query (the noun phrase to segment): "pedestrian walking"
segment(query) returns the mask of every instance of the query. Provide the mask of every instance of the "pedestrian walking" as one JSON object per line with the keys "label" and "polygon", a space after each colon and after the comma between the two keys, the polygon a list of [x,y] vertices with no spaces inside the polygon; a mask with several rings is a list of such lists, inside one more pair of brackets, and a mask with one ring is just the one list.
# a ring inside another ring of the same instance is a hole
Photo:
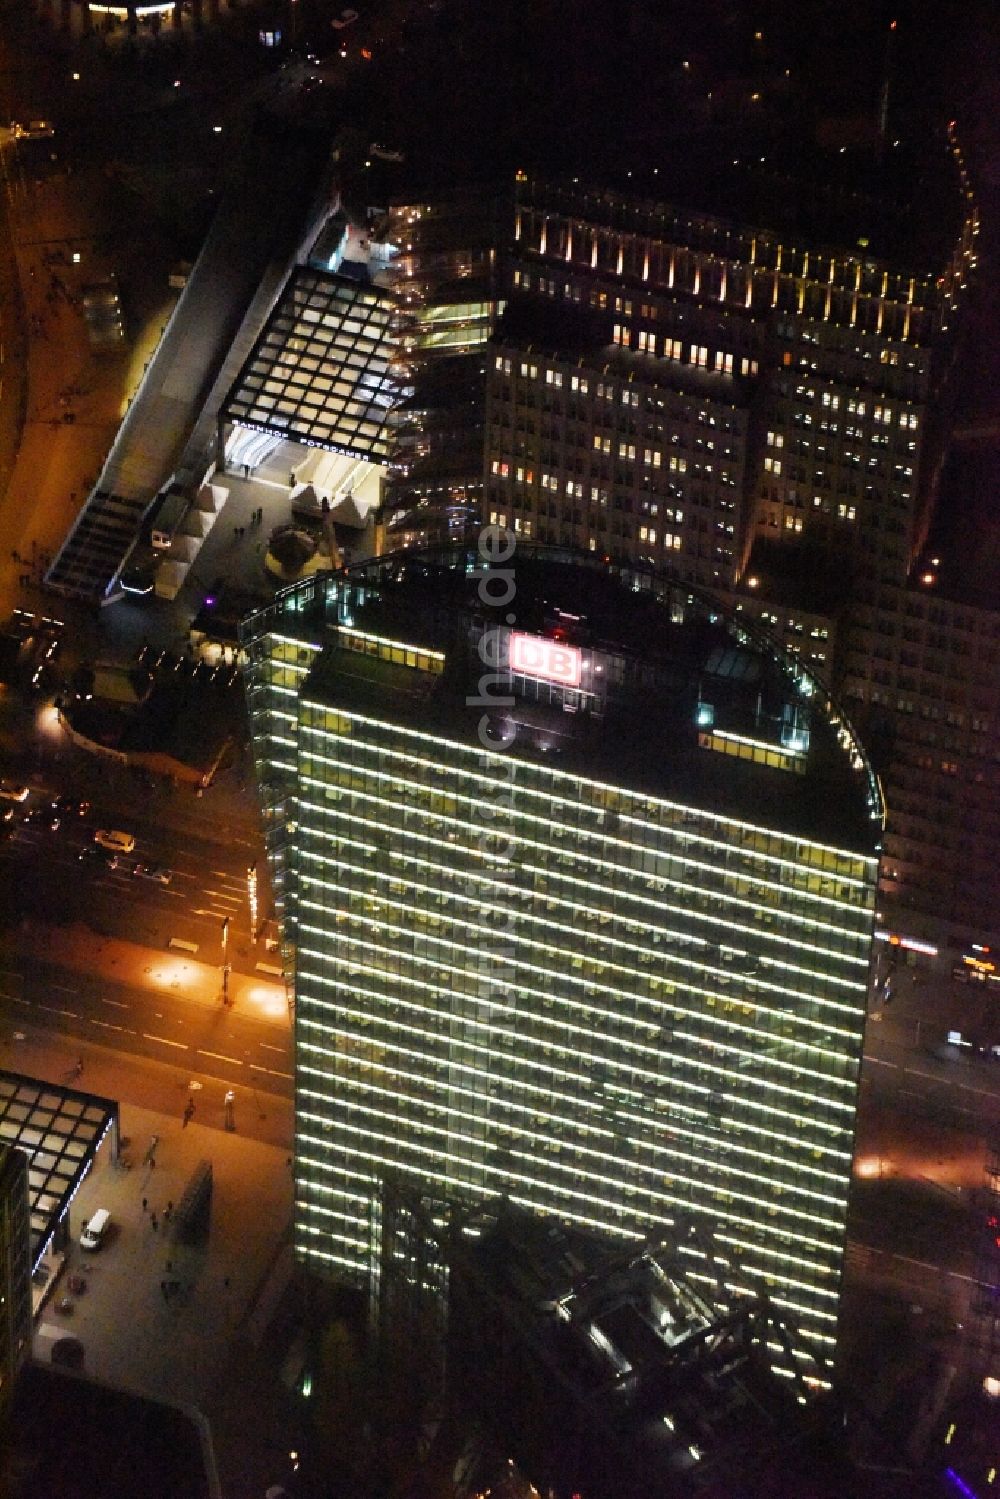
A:
{"label": "pedestrian walking", "polygon": [[173,1207],[173,1202],[169,1200],[164,1215],[164,1222],[169,1222],[172,1215]]}
{"label": "pedestrian walking", "polygon": [[157,1232],[158,1226],[158,1219],[156,1211],[152,1210],[150,1217],[151,1225],[153,1230]]}
{"label": "pedestrian walking", "polygon": [[148,1199],[144,1196],[142,1199],[142,1210],[144,1214],[147,1210],[148,1206]]}
{"label": "pedestrian walking", "polygon": [[161,1291],[164,1301],[168,1301],[168,1283],[165,1279],[160,1282]]}

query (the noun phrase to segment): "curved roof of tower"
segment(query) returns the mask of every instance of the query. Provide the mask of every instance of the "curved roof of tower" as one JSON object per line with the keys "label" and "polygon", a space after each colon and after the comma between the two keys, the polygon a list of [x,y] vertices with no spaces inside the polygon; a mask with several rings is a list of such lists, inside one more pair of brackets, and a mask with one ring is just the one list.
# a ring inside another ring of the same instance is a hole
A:
{"label": "curved roof of tower", "polygon": [[[491,712],[513,758],[543,759],[555,769],[868,854],[877,852],[885,818],[879,782],[851,725],[827,689],[759,627],[686,586],[642,568],[613,566],[587,554],[518,540],[510,560],[487,563],[473,540],[391,554],[296,585],[280,594],[272,605],[243,622],[244,639],[274,632],[320,647],[302,690],[306,696],[456,743],[475,743],[483,712]],[[566,650],[577,674],[560,684],[510,665],[511,633]],[[438,652],[445,665],[432,674],[411,670],[405,649]],[[497,671],[496,708],[483,702],[482,677]],[[483,636],[494,641],[484,658]]]}

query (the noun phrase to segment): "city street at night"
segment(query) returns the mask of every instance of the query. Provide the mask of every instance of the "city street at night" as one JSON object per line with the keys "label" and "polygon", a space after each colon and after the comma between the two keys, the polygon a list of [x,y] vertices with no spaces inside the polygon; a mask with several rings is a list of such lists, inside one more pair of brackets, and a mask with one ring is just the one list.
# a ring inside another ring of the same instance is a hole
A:
{"label": "city street at night", "polygon": [[893,6],[641,0],[603,7],[552,0],[149,0],[0,0],[0,1496],[5,1499],[370,1499],[987,1499],[1000,1475],[1000,392],[1000,9],[986,0]]}

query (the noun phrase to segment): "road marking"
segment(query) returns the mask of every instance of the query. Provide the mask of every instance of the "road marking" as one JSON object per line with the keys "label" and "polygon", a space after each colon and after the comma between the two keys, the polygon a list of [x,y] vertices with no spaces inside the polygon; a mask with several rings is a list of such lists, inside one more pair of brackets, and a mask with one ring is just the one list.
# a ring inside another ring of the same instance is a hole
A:
{"label": "road marking", "polygon": [[77,1018],[76,1012],[69,1010],[48,1006],[38,1002],[36,1008],[71,1018]]}
{"label": "road marking", "polygon": [[71,994],[76,994],[80,991],[76,988],[55,983],[51,983],[50,987],[54,990]]}
{"label": "road marking", "polygon": [[143,1039],[147,1039],[180,1049],[188,1049],[188,1043],[184,1043],[146,1033],[141,1033]]}
{"label": "road marking", "polygon": [[941,1077],[914,1069],[904,1068],[903,1071],[910,1076],[923,1078],[943,1085],[949,1088],[955,1088],[962,1091],[967,1091],[981,1096],[994,1097],[998,1096],[994,1090],[976,1088],[968,1084]]}
{"label": "road marking", "polygon": [[287,1080],[294,1080],[293,1074],[261,1066],[260,1064],[251,1063],[249,1068],[253,1071],[258,1071]]}
{"label": "road marking", "polygon": [[235,905],[239,904],[239,897],[235,895],[222,891],[210,888],[206,888],[204,893],[210,897],[214,897],[218,901],[224,900]]}
{"label": "road marking", "polygon": [[262,962],[258,962],[255,966],[256,971],[270,975],[282,977],[284,970],[279,966]]}
{"label": "road marking", "polygon": [[897,1254],[892,1254],[891,1259],[935,1272],[937,1274],[944,1274],[967,1282],[973,1285],[981,1285],[988,1288],[987,1283],[979,1281],[974,1277],[950,1270],[945,1267],[914,1259]]}
{"label": "road marking", "polygon": [[12,970],[6,970],[0,969],[0,978],[7,980],[14,980],[19,982],[23,982],[23,975]]}
{"label": "road marking", "polygon": [[20,1004],[26,1007],[31,1007],[31,1002],[18,996],[0,994],[0,999]]}
{"label": "road marking", "polygon": [[235,1058],[224,1054],[217,1053],[203,1049],[197,1049],[197,1053],[217,1059],[226,1061],[235,1065],[242,1065],[242,1059]]}
{"label": "road marking", "polygon": [[109,1029],[115,1031],[124,1033],[125,1027],[106,1022],[102,1022],[92,1018],[90,1023],[97,1027]]}
{"label": "road marking", "polygon": [[124,1009],[129,1009],[130,1005],[126,1003],[114,1001],[103,997],[102,998],[101,1002],[114,1007]]}
{"label": "road marking", "polygon": [[267,1049],[278,1053],[284,1056],[287,1052],[287,1048],[275,1046],[268,1043],[260,1043],[261,1049]]}

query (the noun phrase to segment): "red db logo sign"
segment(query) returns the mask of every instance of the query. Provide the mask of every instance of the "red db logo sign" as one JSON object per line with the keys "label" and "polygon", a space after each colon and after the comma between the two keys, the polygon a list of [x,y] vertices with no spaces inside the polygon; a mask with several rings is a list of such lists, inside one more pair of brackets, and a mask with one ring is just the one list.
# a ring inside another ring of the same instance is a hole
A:
{"label": "red db logo sign", "polygon": [[512,631],[509,650],[510,671],[546,680],[568,687],[579,687],[581,680],[581,651],[553,641]]}

